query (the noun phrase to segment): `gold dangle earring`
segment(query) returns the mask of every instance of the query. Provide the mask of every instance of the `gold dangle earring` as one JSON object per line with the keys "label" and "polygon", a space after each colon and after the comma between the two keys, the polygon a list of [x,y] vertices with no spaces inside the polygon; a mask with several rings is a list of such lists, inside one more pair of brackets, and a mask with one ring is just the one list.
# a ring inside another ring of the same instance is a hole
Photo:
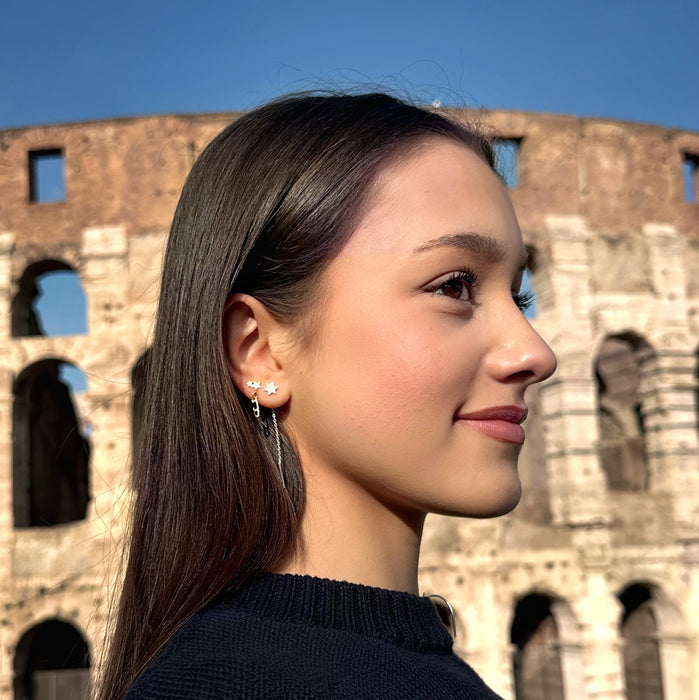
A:
{"label": "gold dangle earring", "polygon": [[261,385],[260,381],[248,381],[247,386],[253,389],[253,393],[252,398],[253,412],[254,416],[258,418],[260,417],[260,409],[257,397],[257,392]]}

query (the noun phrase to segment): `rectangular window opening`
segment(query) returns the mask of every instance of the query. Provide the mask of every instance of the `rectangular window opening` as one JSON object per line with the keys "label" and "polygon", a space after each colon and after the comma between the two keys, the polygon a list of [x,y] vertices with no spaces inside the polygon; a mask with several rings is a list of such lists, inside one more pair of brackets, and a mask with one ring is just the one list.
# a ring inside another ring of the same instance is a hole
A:
{"label": "rectangular window opening", "polygon": [[64,202],[66,198],[64,155],[62,149],[46,149],[29,152],[29,189],[30,203],[40,203]]}
{"label": "rectangular window opening", "polygon": [[499,138],[494,140],[493,145],[495,156],[495,163],[496,169],[506,185],[510,190],[518,187],[520,183],[520,153],[522,138]]}
{"label": "rectangular window opening", "polygon": [[683,153],[683,179],[684,197],[686,202],[692,204],[697,203],[697,193],[699,189],[699,178],[698,174],[699,168],[699,155],[690,153]]}

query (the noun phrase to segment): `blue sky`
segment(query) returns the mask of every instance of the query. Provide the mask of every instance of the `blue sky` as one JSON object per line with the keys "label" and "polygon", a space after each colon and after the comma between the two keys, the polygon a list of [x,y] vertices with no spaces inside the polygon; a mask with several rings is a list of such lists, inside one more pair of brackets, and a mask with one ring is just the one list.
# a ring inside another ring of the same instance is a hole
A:
{"label": "blue sky", "polygon": [[280,93],[319,86],[341,87],[348,84],[381,85],[408,92],[426,101],[587,115],[651,122],[699,130],[699,93],[696,89],[698,58],[695,37],[699,21],[698,0],[551,2],[421,0],[332,2],[279,0],[251,2],[204,0],[197,2],[136,0],[108,3],[80,0],[5,0],[0,25],[0,128],[116,116],[245,109]]}

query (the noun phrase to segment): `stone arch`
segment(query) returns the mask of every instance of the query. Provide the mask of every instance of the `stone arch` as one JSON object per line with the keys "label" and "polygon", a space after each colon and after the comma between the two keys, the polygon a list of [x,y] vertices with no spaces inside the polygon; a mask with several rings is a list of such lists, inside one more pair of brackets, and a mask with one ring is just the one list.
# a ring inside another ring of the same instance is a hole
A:
{"label": "stone arch", "polygon": [[15,380],[13,388],[13,506],[15,527],[50,526],[85,519],[89,500],[89,472],[90,442],[83,433],[70,390],[60,377],[61,366],[69,363],[57,358],[49,358],[34,363],[25,368]]}
{"label": "stone arch", "polygon": [[646,380],[655,355],[650,345],[638,334],[628,331],[605,336],[599,347],[594,366],[598,403],[598,419],[600,439],[599,451],[601,464],[610,490],[631,491],[643,491],[649,488],[649,471],[646,450],[646,418],[649,408],[648,403],[649,393]]}
{"label": "stone arch", "polygon": [[633,584],[626,587],[619,595],[623,608],[620,630],[622,641],[623,662],[626,690],[628,700],[664,700],[662,676],[656,618],[652,603],[651,589],[647,585]]}
{"label": "stone arch", "polygon": [[143,417],[143,395],[150,354],[150,349],[146,349],[134,364],[131,371],[131,385],[132,389],[131,402],[131,451],[132,467],[137,464],[137,458],[140,445],[140,428]]}
{"label": "stone arch", "polygon": [[14,700],[56,700],[60,698],[88,698],[91,662],[89,646],[83,634],[74,626],[67,622],[54,618],[34,625],[22,636],[17,645],[14,658]]}
{"label": "stone arch", "polygon": [[563,700],[567,698],[585,699],[585,684],[579,626],[572,610],[566,602],[551,595],[538,592],[532,592],[520,598],[516,603],[510,631],[510,639],[513,651],[513,666],[515,697],[519,700]]}
{"label": "stone arch", "polygon": [[626,689],[628,700],[661,700],[691,696],[692,686],[688,671],[691,667],[690,642],[683,616],[678,606],[656,585],[646,581],[630,583],[618,593],[618,597],[623,607],[619,623]]}
{"label": "stone arch", "polygon": [[[17,291],[11,302],[11,333],[13,337],[41,336],[48,335],[37,311],[37,302],[41,296],[40,283],[41,278],[52,273],[61,272],[71,273],[73,277],[74,297],[70,302],[75,307],[70,310],[77,317],[85,320],[85,324],[77,324],[82,328],[81,333],[87,333],[87,315],[86,296],[78,273],[74,267],[61,259],[45,258],[27,265],[17,283]],[[60,335],[67,334],[59,331],[53,334]]]}

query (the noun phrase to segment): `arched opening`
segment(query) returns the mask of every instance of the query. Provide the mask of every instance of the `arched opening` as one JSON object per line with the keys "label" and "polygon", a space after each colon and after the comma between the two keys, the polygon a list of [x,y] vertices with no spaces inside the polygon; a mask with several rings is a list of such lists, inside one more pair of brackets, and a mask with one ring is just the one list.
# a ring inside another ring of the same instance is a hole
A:
{"label": "arched opening", "polygon": [[513,659],[515,694],[517,700],[561,700],[565,698],[558,627],[552,609],[553,599],[544,595],[534,593],[526,596],[517,603],[511,629],[511,642],[514,646]]}
{"label": "arched opening", "polygon": [[24,634],[17,645],[14,661],[14,700],[64,700],[68,698],[87,698],[90,684],[90,657],[88,644],[80,633],[73,625],[53,618],[35,626]]}
{"label": "arched opening", "polygon": [[49,526],[85,519],[89,498],[89,470],[90,444],[80,420],[69,384],[70,378],[68,371],[74,366],[57,359],[46,359],[29,366],[17,378],[14,385],[13,416],[13,500],[14,522],[16,527]]}
{"label": "arched opening", "polygon": [[610,490],[631,491],[642,491],[648,488],[648,469],[646,456],[644,414],[642,400],[641,385],[643,366],[650,354],[650,349],[644,341],[632,333],[606,337],[600,348],[595,365],[599,413],[600,457]]}
{"label": "arched opening", "polygon": [[143,416],[143,395],[148,363],[150,356],[150,350],[146,350],[135,363],[131,372],[132,397],[131,402],[131,447],[132,467],[137,464],[137,458],[140,446],[141,424]]}
{"label": "arched opening", "polygon": [[13,337],[79,335],[87,333],[87,312],[86,299],[79,275],[67,264],[58,260],[43,260],[31,264],[25,270],[18,283],[18,291],[12,301],[11,310],[11,332]]}
{"label": "arched opening", "polygon": [[641,584],[634,584],[627,587],[618,597],[624,608],[621,624],[621,636],[623,640],[623,659],[627,696],[627,700],[664,700],[660,653],[657,621],[655,615],[652,593],[649,587]]}

